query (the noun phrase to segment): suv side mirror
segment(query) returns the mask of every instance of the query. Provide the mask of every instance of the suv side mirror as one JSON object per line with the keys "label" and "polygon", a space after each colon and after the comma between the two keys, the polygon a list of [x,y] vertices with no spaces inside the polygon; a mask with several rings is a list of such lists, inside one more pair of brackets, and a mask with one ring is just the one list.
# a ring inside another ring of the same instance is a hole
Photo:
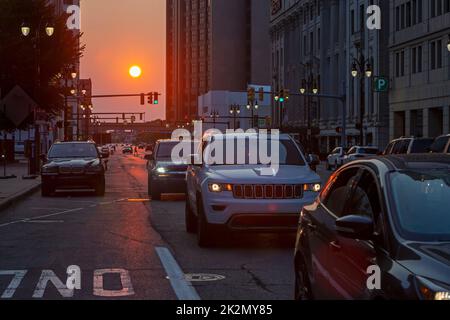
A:
{"label": "suv side mirror", "polygon": [[320,165],[320,160],[319,156],[314,154],[310,154],[308,157],[308,163],[312,166],[316,166]]}
{"label": "suv side mirror", "polygon": [[346,238],[362,240],[372,240],[374,236],[374,230],[373,221],[370,217],[357,215],[349,215],[336,220],[336,230],[338,234]]}

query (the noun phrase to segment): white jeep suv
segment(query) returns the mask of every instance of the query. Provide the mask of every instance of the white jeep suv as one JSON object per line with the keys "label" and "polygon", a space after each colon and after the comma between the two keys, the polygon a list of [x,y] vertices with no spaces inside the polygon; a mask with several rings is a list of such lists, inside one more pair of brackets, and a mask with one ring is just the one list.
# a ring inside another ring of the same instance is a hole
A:
{"label": "white jeep suv", "polygon": [[[208,246],[214,244],[218,237],[224,231],[247,231],[276,232],[295,231],[298,225],[299,215],[303,207],[314,202],[321,188],[321,178],[309,167],[316,164],[307,162],[307,158],[301,151],[301,147],[288,135],[279,135],[279,162],[278,170],[274,171],[270,175],[266,175],[271,165],[259,164],[264,161],[247,161],[252,149],[260,143],[260,135],[256,133],[236,133],[232,134],[214,135],[204,138],[197,153],[204,152],[213,141],[222,141],[224,145],[229,141],[236,141],[233,154],[227,154],[227,150],[224,146],[223,157],[227,159],[233,158],[237,159],[238,155],[246,158],[245,164],[219,164],[204,160],[202,165],[190,165],[187,172],[186,227],[187,231],[191,233],[197,232],[199,246]],[[230,163],[243,163],[238,161]]]}

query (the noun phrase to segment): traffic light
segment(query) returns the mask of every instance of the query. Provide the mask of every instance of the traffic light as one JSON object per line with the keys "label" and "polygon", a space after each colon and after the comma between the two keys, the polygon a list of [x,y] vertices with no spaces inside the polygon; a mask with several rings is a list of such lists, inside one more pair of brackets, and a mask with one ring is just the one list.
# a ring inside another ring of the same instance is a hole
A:
{"label": "traffic light", "polygon": [[248,92],[247,90],[248,96],[248,101],[250,102],[254,102],[255,100],[255,89],[253,88],[248,88]]}
{"label": "traffic light", "polygon": [[149,93],[147,94],[148,96],[148,104],[153,104],[153,93]]}
{"label": "traffic light", "polygon": [[154,105],[158,105],[159,103],[159,94],[158,92],[154,92],[153,95],[153,103]]}
{"label": "traffic light", "polygon": [[285,91],[286,90],[282,89],[280,91],[279,97],[279,101],[280,103],[284,103],[285,101]]}
{"label": "traffic light", "polygon": [[259,89],[259,101],[262,102],[264,101],[264,88],[262,87],[260,88]]}
{"label": "traffic light", "polygon": [[284,92],[284,97],[286,101],[288,101],[290,97],[290,91],[289,89],[285,89]]}
{"label": "traffic light", "polygon": [[145,95],[143,92],[140,96],[140,103],[141,105],[145,105]]}

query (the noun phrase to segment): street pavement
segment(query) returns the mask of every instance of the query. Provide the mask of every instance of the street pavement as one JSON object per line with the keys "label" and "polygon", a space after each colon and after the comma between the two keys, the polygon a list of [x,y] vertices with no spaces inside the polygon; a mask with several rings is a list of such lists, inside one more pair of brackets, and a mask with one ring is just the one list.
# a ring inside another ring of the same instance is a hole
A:
{"label": "street pavement", "polygon": [[28,175],[28,167],[26,163],[16,163],[14,164],[8,164],[6,167],[6,176],[15,176],[15,178],[9,179],[1,179],[2,176],[5,176],[3,166],[1,166],[0,181],[0,210],[4,208],[19,199],[30,194],[38,189],[41,183],[40,178],[33,180],[25,180],[21,178]]}
{"label": "street pavement", "polygon": [[[113,299],[155,299],[159,300],[183,298],[194,299],[247,299],[256,300],[279,299],[291,299],[293,295],[293,255],[294,235],[287,236],[256,234],[230,236],[224,245],[210,249],[202,249],[197,246],[196,237],[185,232],[184,221],[184,195],[168,195],[163,197],[162,201],[154,202],[148,199],[146,161],[140,157],[116,155],[110,158],[106,182],[106,197],[100,198],[88,193],[60,194],[52,198],[41,198],[40,194],[36,193],[0,212],[0,298],[25,299]],[[67,266],[78,265],[81,270],[81,290],[66,290]],[[186,282],[180,272],[186,274],[192,282]],[[320,169],[320,173],[325,178],[330,174]]]}

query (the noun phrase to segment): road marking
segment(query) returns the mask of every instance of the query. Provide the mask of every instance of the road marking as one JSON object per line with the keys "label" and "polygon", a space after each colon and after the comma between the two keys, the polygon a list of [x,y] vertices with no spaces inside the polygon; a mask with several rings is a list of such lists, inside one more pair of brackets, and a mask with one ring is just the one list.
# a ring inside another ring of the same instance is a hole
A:
{"label": "road marking", "polygon": [[172,255],[168,249],[164,247],[156,247],[155,249],[159,257],[168,277],[172,287],[179,300],[202,300],[198,294],[195,289],[190,282],[186,281],[185,275]]}
{"label": "road marking", "polygon": [[26,218],[14,221],[8,222],[9,223],[0,224],[0,228],[3,227],[15,224],[33,221],[34,220],[40,220],[45,218],[52,217],[69,213],[71,213],[83,210],[85,208],[75,208],[77,209],[72,209],[59,212],[51,214],[41,216],[30,218]]}
{"label": "road marking", "polygon": [[62,297],[67,298],[72,298],[75,290],[68,289],[66,285],[60,280],[52,270],[43,270],[35,290],[33,294],[32,298],[43,298],[48,282],[52,283],[58,291]]}
{"label": "road marking", "polygon": [[7,275],[14,275],[14,277],[10,283],[7,288],[3,293],[1,297],[3,299],[8,299],[12,298],[16,290],[25,276],[27,272],[27,270],[11,270],[9,271],[0,271],[0,276]]}
{"label": "road marking", "polygon": [[[93,289],[94,287],[93,295],[103,297],[120,297],[131,296],[135,294],[131,281],[130,275],[128,271],[124,269],[103,269],[99,270],[95,270],[94,273]],[[103,288],[104,284],[103,276],[106,274],[120,274],[120,277],[122,286],[122,290],[106,290]]]}
{"label": "road marking", "polygon": [[64,223],[64,220],[28,220],[26,221],[22,221],[25,223],[35,223],[40,224],[38,223],[45,224]]}
{"label": "road marking", "polygon": [[45,208],[37,207],[33,207],[29,209],[34,210],[71,210],[68,208]]}

